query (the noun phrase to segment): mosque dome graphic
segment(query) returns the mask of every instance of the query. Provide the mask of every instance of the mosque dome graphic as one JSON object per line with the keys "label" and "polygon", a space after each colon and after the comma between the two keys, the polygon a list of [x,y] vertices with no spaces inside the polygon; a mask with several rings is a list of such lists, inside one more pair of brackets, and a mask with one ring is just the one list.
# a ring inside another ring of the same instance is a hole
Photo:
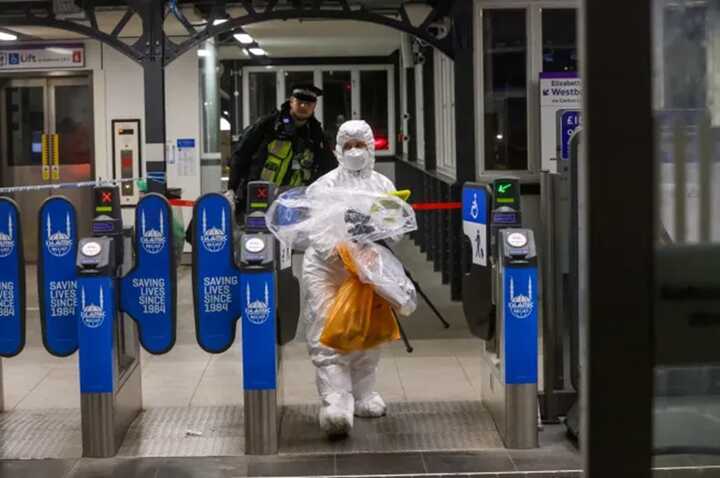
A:
{"label": "mosque dome graphic", "polygon": [[12,215],[8,214],[8,223],[7,232],[0,231],[0,258],[9,256],[13,252],[15,245],[14,227]]}
{"label": "mosque dome graphic", "polygon": [[90,328],[98,328],[103,322],[105,317],[104,304],[104,295],[102,287],[99,291],[99,305],[93,304],[86,304],[86,296],[85,289],[84,286],[81,290],[81,319],[84,325]]}
{"label": "mosque dome graphic", "polygon": [[264,294],[264,301],[259,300],[251,301],[250,285],[246,284],[246,296],[247,304],[245,313],[248,319],[251,323],[258,325],[263,323],[268,319],[270,312],[269,288],[267,283],[265,283]]}
{"label": "mosque dome graphic", "polygon": [[510,302],[508,306],[511,314],[518,319],[524,319],[528,317],[532,314],[534,308],[533,295],[532,282],[531,278],[528,278],[528,292],[526,296],[521,294],[515,295],[515,286],[514,281],[511,277],[510,282]]}
{"label": "mosque dome graphic", "polygon": [[223,249],[227,241],[227,225],[225,209],[223,207],[221,215],[221,223],[220,227],[212,227],[208,228],[207,219],[207,213],[204,208],[202,212],[202,230],[201,242],[206,250],[213,253],[218,252]]}
{"label": "mosque dome graphic", "polygon": [[144,209],[141,214],[141,236],[140,241],[144,250],[150,254],[157,254],[162,251],[165,246],[166,241],[164,232],[165,226],[164,221],[164,217],[161,211],[159,212],[158,229],[148,228]]}
{"label": "mosque dome graphic", "polygon": [[52,223],[50,214],[47,215],[46,223],[47,227],[46,231],[47,235],[46,243],[46,247],[49,253],[56,257],[62,257],[68,254],[72,248],[73,243],[72,238],[71,219],[69,213],[66,213],[65,230],[59,230],[53,233],[52,230]]}

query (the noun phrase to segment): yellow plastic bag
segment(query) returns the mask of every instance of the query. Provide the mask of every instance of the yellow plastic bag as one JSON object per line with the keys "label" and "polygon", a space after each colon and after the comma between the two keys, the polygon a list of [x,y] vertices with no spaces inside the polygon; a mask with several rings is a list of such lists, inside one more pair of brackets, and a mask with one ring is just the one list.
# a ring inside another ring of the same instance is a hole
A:
{"label": "yellow plastic bag", "polygon": [[375,293],[372,285],[363,283],[358,279],[357,272],[353,259],[347,248],[341,244],[336,247],[346,269],[350,273],[350,277],[343,282],[329,311],[328,318],[320,338],[322,344],[344,353],[366,350],[386,342],[400,340],[400,332],[390,305],[387,301]]}

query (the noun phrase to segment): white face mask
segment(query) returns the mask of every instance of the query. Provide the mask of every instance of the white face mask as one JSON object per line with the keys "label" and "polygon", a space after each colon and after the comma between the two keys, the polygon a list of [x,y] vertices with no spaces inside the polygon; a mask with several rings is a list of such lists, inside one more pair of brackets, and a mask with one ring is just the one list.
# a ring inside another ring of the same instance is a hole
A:
{"label": "white face mask", "polygon": [[364,169],[369,164],[370,158],[370,154],[368,150],[364,148],[352,148],[343,152],[341,161],[343,166],[352,171],[358,171]]}

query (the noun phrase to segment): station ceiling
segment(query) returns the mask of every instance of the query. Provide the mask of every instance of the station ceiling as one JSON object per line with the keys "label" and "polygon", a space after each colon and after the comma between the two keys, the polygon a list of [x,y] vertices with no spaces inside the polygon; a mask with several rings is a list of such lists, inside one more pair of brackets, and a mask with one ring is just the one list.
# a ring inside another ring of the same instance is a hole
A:
{"label": "station ceiling", "polygon": [[[389,55],[400,46],[400,33],[396,30],[380,25],[362,22],[320,19],[299,20],[272,21],[247,25],[245,29],[268,53],[270,57],[375,56]],[[90,3],[97,6],[96,16],[99,29],[109,33],[122,17],[127,6],[126,2],[118,0],[78,0],[76,4],[83,5]],[[81,34],[39,26],[11,28],[24,40],[53,41],[83,39]],[[23,16],[29,7],[34,11],[51,11],[59,0],[1,0],[0,5],[0,16]],[[212,6],[216,4],[216,0],[198,0],[194,1],[176,0],[183,13],[192,24],[203,25]],[[378,13],[395,16],[404,0],[347,0],[352,8],[363,8]],[[221,39],[221,57],[226,58],[247,58],[239,44],[235,45],[231,35]],[[142,29],[140,18],[136,14],[122,31],[122,38],[126,38],[128,42],[141,35]],[[165,33],[172,37],[183,37],[188,33],[176,18],[169,14],[165,24]],[[228,1],[225,6],[230,17],[242,16],[246,12],[241,2]],[[297,6],[298,0],[279,0],[277,8]],[[267,2],[254,0],[250,3],[254,8],[262,9]],[[313,0],[300,0],[305,8],[312,8]],[[331,0],[324,0],[323,5],[331,5],[338,2]],[[427,1],[431,5],[437,2]]]}

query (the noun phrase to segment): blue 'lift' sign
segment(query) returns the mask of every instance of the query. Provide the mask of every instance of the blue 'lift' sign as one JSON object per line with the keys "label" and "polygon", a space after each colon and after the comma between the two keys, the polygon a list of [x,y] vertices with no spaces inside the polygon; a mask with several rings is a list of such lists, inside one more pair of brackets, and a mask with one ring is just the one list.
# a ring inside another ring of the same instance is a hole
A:
{"label": "blue 'lift' sign", "polygon": [[121,281],[121,309],[138,323],[140,344],[150,353],[161,354],[168,352],[174,346],[176,335],[176,278],[171,209],[166,199],[158,194],[147,194],[137,205],[135,216],[135,237],[136,265]]}
{"label": "blue 'lift' sign", "polygon": [[75,208],[70,201],[61,196],[54,196],[45,201],[39,211],[40,236],[38,263],[39,300],[43,342],[49,353],[61,357],[70,355],[78,349],[78,338],[76,320],[76,310],[79,299],[77,289],[76,269],[75,265],[78,239],[77,234],[77,217]]}
{"label": "blue 'lift' sign", "polygon": [[228,349],[234,341],[237,321],[242,316],[242,305],[239,299],[244,292],[241,287],[240,272],[234,263],[233,231],[232,214],[228,200],[220,194],[210,193],[201,197],[195,204],[193,218],[193,286],[197,341],[206,352],[219,353]]}
{"label": "blue 'lift' sign", "polygon": [[0,357],[11,357],[17,355],[23,349],[25,342],[25,285],[23,243],[20,221],[20,216],[17,204],[9,198],[0,197]]}

